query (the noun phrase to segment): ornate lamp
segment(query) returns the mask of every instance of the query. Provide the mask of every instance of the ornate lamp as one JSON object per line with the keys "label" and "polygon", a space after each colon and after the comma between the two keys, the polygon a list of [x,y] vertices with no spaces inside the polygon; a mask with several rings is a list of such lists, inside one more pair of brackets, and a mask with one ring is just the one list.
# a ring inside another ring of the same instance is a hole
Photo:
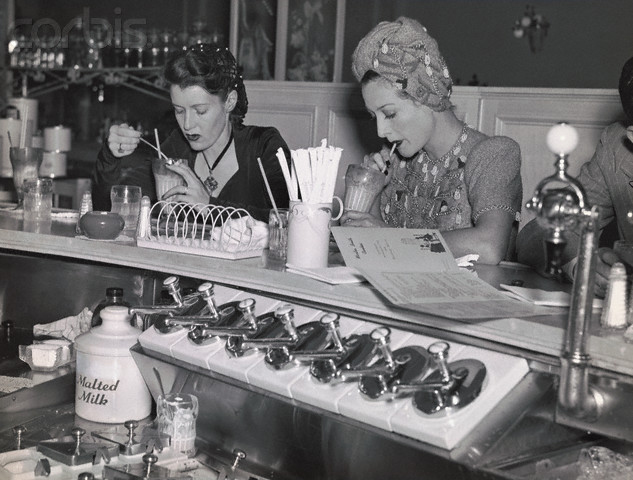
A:
{"label": "ornate lamp", "polygon": [[524,14],[520,19],[515,21],[513,28],[513,33],[516,38],[522,38],[527,37],[531,51],[534,53],[541,51],[543,46],[544,39],[546,36],[550,25],[549,23],[542,14],[537,14],[533,5],[527,5]]}

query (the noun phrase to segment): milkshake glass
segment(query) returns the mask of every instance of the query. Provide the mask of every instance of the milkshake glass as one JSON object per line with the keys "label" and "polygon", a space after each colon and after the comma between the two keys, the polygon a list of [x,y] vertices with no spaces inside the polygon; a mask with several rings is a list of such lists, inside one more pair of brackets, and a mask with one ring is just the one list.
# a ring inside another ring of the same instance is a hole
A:
{"label": "milkshake glass", "polygon": [[178,174],[168,169],[165,165],[169,162],[173,163],[184,162],[187,160],[175,159],[166,159],[163,157],[152,157],[152,169],[155,181],[157,197],[159,201],[163,199],[163,195],[173,187],[186,185],[185,180]]}
{"label": "milkshake glass", "polygon": [[344,209],[357,211],[365,213],[369,212],[376,198],[380,193],[385,185],[385,176],[382,172],[367,166],[359,164],[353,164],[348,166],[345,177],[345,190]]}

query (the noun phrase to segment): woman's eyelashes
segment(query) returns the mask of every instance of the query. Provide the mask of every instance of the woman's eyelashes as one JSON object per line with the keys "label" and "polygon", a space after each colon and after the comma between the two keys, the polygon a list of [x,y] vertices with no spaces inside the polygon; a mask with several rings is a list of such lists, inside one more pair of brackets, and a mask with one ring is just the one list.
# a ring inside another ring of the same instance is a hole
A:
{"label": "woman's eyelashes", "polygon": [[382,113],[386,119],[391,119],[395,118],[396,114],[396,112],[391,112],[387,111]]}

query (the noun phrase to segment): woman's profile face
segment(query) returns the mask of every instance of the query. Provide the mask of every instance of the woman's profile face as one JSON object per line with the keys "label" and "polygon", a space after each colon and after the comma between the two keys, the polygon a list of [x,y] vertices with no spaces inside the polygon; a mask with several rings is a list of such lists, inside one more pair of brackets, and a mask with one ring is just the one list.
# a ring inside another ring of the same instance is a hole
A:
{"label": "woman's profile face", "polygon": [[362,84],[362,93],[367,109],[376,121],[378,136],[398,145],[397,148],[400,154],[405,157],[411,157],[418,153],[427,143],[435,130],[435,118],[431,109],[423,105],[417,104],[412,100],[400,96],[393,85],[383,79],[374,79]]}
{"label": "woman's profile face", "polygon": [[226,102],[220,96],[211,94],[200,86],[191,86],[183,88],[173,84],[170,89],[170,93],[176,119],[182,132],[194,151],[204,151],[215,143],[228,126],[230,110],[226,107]]}

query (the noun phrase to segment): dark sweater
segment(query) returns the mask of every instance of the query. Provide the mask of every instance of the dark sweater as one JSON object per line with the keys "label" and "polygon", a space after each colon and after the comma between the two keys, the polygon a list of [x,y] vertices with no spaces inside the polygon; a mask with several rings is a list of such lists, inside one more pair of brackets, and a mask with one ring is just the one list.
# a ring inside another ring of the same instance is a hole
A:
{"label": "dark sweater", "polygon": [[[287,208],[289,203],[288,192],[280,165],[276,155],[278,148],[282,148],[288,162],[290,162],[290,152],[287,145],[276,128],[255,126],[233,125],[233,131],[235,150],[238,163],[238,170],[230,179],[218,195],[209,197],[209,204],[246,209],[255,219],[267,222],[272,204],[270,200],[256,158],[261,160],[278,208]],[[119,159],[113,155],[105,142],[97,158],[93,174],[92,193],[94,210],[111,210],[110,191],[112,185],[124,184],[141,186],[144,195],[149,196],[152,202],[156,201],[155,185],[151,167],[151,158],[157,154],[142,142],[133,153]],[[161,145],[161,149],[168,157],[186,159],[192,171],[198,152],[192,150],[180,130],[176,128]]]}

